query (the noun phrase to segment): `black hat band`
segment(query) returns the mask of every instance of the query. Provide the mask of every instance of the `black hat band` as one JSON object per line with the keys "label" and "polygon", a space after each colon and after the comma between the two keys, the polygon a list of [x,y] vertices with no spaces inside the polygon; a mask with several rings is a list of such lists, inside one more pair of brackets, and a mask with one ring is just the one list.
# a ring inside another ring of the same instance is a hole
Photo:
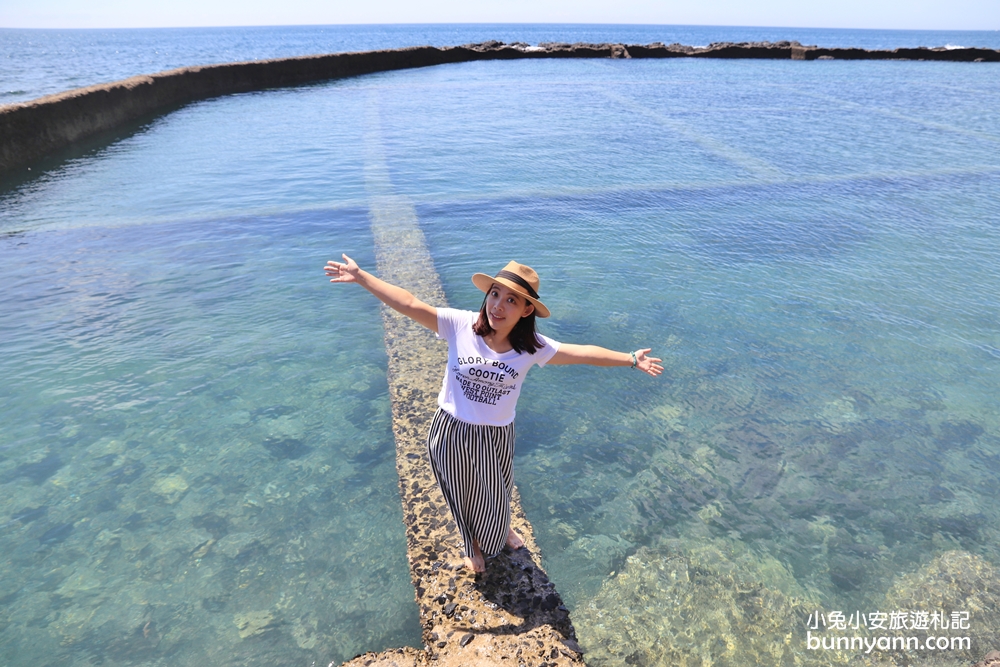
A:
{"label": "black hat band", "polygon": [[496,275],[495,278],[505,278],[512,281],[527,290],[528,294],[535,299],[539,299],[538,295],[528,282],[524,280],[521,276],[515,273],[504,270],[500,270]]}

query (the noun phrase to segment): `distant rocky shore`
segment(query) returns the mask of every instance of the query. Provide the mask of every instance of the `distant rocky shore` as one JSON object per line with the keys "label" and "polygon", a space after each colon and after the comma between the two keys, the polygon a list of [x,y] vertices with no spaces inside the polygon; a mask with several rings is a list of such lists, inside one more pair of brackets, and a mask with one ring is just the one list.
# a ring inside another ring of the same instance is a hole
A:
{"label": "distant rocky shore", "polygon": [[537,44],[490,42],[451,47],[418,47],[188,67],[77,89],[23,103],[0,106],[0,177],[24,173],[34,164],[79,142],[95,138],[194,101],[234,93],[303,84],[370,73],[469,61],[538,58],[722,58],[814,60],[925,60],[971,62],[1000,62],[1000,51],[983,48],[901,48],[890,50],[804,46],[795,41],[735,43],[721,42],[702,47],[656,43],[646,45],[545,43]]}
{"label": "distant rocky shore", "polygon": [[927,60],[969,62],[1000,62],[1000,51],[983,48],[919,47],[888,50],[872,50],[857,48],[825,48],[803,45],[796,41],[764,42],[717,42],[704,47],[696,47],[675,43],[667,45],[657,42],[647,45],[542,43],[536,46],[520,43],[505,44],[500,42],[491,41],[462,47],[485,53],[502,53],[519,51],[520,55],[509,54],[513,57],[599,57],[622,58],[676,58],[680,57],[815,60]]}

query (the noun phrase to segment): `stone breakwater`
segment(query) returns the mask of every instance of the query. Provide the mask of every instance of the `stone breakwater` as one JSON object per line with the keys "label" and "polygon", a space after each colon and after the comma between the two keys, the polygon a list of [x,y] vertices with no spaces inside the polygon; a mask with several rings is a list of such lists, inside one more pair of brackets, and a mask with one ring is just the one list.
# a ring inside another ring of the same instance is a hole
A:
{"label": "stone breakwater", "polygon": [[647,45],[543,43],[537,46],[491,42],[451,47],[418,47],[188,67],[77,89],[23,103],[0,106],[0,175],[23,171],[41,159],[83,141],[197,100],[236,93],[296,85],[377,72],[480,60],[542,58],[732,58],[812,60],[838,59],[855,60],[926,60],[975,62],[1000,62],[1000,51],[982,48],[902,48],[891,50],[805,47],[797,42],[716,43],[703,47],[656,43]]}

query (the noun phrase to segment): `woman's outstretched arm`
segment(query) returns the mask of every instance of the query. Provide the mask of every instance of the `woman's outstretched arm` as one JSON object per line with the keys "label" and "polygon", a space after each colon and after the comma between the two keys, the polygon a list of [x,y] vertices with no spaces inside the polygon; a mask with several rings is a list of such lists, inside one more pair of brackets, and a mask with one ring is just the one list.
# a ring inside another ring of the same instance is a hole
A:
{"label": "woman's outstretched arm", "polygon": [[437,333],[438,329],[436,308],[425,303],[406,290],[379,279],[359,268],[355,261],[344,254],[345,264],[330,260],[325,267],[326,275],[331,277],[331,283],[357,283],[366,289],[388,306]]}
{"label": "woman's outstretched arm", "polygon": [[662,373],[663,367],[659,363],[661,359],[648,356],[652,348],[637,350],[633,353],[613,351],[602,347],[590,345],[560,344],[559,348],[548,364],[587,364],[599,366],[632,366],[634,360],[635,368],[655,377]]}

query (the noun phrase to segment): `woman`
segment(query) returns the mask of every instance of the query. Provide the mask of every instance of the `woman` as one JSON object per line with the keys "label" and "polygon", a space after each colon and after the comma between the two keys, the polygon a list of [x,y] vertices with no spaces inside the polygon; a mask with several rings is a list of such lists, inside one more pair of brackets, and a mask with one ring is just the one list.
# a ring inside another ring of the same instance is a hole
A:
{"label": "woman", "polygon": [[471,280],[486,295],[479,312],[431,307],[403,289],[381,280],[360,269],[345,253],[345,263],[329,261],[324,270],[334,283],[358,283],[388,306],[428,328],[449,343],[449,358],[435,416],[427,439],[432,470],[459,529],[464,545],[464,563],[476,573],[485,571],[484,555],[495,556],[505,545],[518,550],[524,542],[510,527],[510,503],[513,486],[512,467],[515,407],[523,379],[533,364],[590,364],[600,366],[630,366],[655,377],[662,373],[661,359],[649,357],[650,348],[624,353],[590,345],[561,344],[535,332],[535,316],[548,317],[550,312],[538,298],[539,278],[533,269],[512,261],[493,277],[477,272]]}

